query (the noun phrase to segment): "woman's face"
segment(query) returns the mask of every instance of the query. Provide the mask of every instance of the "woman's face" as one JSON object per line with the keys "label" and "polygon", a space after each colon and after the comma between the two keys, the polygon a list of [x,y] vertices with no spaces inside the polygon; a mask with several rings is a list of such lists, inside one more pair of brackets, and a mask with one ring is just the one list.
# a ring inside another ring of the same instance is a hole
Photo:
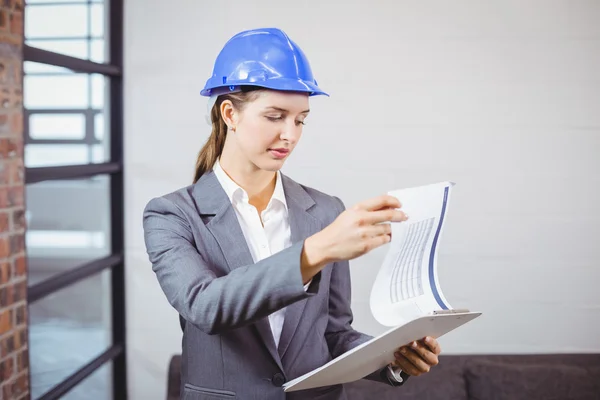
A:
{"label": "woman's face", "polygon": [[225,110],[225,114],[231,117],[230,123],[235,127],[235,132],[228,132],[237,148],[235,153],[249,161],[261,170],[275,171],[279,170],[295,148],[301,136],[304,121],[309,112],[309,98],[307,94],[266,90],[261,92],[255,100],[246,104],[242,111],[230,110],[229,115]]}

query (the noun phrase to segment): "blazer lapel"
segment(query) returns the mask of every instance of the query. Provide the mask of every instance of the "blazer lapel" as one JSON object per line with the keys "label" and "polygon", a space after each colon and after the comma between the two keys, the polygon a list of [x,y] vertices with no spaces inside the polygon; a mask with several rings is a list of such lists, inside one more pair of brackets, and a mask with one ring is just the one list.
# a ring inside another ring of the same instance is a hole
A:
{"label": "blazer lapel", "polygon": [[[230,271],[243,266],[255,264],[242,231],[234,209],[226,193],[213,172],[211,171],[202,176],[195,186],[194,193],[200,213],[204,218],[212,216],[206,226],[217,242],[227,262]],[[268,319],[266,317],[254,322],[258,335],[277,364],[283,370],[281,360],[278,354]]]}
{"label": "blazer lapel", "polygon": [[[292,243],[296,243],[305,239],[322,229],[321,222],[307,211],[315,205],[314,201],[299,184],[282,174],[282,181],[284,188],[289,217]],[[292,304],[286,308],[283,327],[278,348],[278,353],[282,359],[286,352],[297,328],[307,302],[307,298]]]}
{"label": "blazer lapel", "polygon": [[200,213],[205,221],[207,217],[211,217],[206,226],[218,243],[227,262],[230,271],[242,266],[253,264],[253,260],[249,249],[246,242],[234,209],[226,193],[220,184],[214,172],[210,171],[202,176],[195,186],[194,193]]}
{"label": "blazer lapel", "polygon": [[[253,264],[254,262],[230,200],[213,172],[211,171],[203,175],[195,185],[193,189],[199,211],[205,221],[209,219],[206,226],[214,237],[222,251],[230,271],[239,267]],[[322,229],[322,223],[308,211],[315,205],[314,201],[299,184],[282,174],[282,178],[288,211],[292,243],[296,243],[308,237]],[[287,350],[296,330],[305,307],[307,300],[301,300],[287,307],[279,344],[276,348],[269,322],[267,317],[263,318],[255,323],[256,329],[266,348],[283,372],[281,359]]]}

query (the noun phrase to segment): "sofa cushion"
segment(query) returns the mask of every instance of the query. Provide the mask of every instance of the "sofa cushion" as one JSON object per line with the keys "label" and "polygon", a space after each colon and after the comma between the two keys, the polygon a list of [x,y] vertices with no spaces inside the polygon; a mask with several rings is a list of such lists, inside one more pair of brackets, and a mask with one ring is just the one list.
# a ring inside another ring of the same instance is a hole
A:
{"label": "sofa cushion", "polygon": [[401,387],[392,387],[385,384],[364,379],[344,385],[349,400],[370,400],[374,399],[381,400],[395,399],[410,400],[435,400],[439,399],[450,400],[467,400],[467,392],[466,385],[461,368],[449,359],[444,359],[440,358],[440,364],[432,369],[429,373],[416,377],[410,377]]}
{"label": "sofa cushion", "polygon": [[469,398],[475,400],[529,400],[534,399],[561,400],[565,399],[576,400],[596,400],[600,398],[597,385],[598,377],[594,377],[592,370],[577,366],[557,364],[521,364],[496,362],[485,360],[469,361],[465,367],[465,374]]}

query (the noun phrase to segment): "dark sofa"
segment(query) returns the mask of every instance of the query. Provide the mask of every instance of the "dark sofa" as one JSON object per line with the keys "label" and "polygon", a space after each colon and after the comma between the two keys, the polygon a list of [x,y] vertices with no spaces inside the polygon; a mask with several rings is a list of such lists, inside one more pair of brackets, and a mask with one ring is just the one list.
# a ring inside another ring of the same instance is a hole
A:
{"label": "dark sofa", "polygon": [[[364,380],[345,384],[348,399],[353,400],[371,399],[382,400],[392,399],[413,400],[459,400],[463,399],[486,400],[600,400],[600,354],[552,354],[550,355],[484,355],[462,356],[448,355],[440,357],[440,364],[429,373],[419,377],[411,377],[401,388],[393,388],[380,383]],[[169,368],[167,400],[179,399],[180,365],[180,356],[176,355],[171,360]],[[237,398],[244,399],[239,393]]]}

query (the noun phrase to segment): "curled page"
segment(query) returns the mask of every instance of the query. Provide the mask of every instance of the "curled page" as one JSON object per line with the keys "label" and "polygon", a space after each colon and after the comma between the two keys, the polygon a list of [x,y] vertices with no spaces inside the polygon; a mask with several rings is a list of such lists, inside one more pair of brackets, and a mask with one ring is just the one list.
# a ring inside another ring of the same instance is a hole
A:
{"label": "curled page", "polygon": [[409,215],[408,221],[391,224],[392,234],[388,252],[379,271],[372,289],[370,300],[371,311],[376,320],[384,326],[397,326],[435,311],[451,309],[442,292],[437,275],[437,252],[447,212],[451,190],[454,185],[451,181],[394,191],[387,193],[398,198],[402,205],[402,210]]}
{"label": "curled page", "polygon": [[323,365],[284,384],[284,390],[288,392],[349,382],[363,378],[373,372],[384,368],[395,360],[395,353],[399,347],[427,336],[438,338],[480,316],[481,312],[452,309],[442,293],[437,276],[437,252],[448,210],[452,181],[389,192],[400,200],[403,210],[410,216],[408,221],[392,224],[392,238],[384,262],[380,268],[371,292],[370,304],[372,313],[378,322],[391,328],[382,334],[352,349]]}

